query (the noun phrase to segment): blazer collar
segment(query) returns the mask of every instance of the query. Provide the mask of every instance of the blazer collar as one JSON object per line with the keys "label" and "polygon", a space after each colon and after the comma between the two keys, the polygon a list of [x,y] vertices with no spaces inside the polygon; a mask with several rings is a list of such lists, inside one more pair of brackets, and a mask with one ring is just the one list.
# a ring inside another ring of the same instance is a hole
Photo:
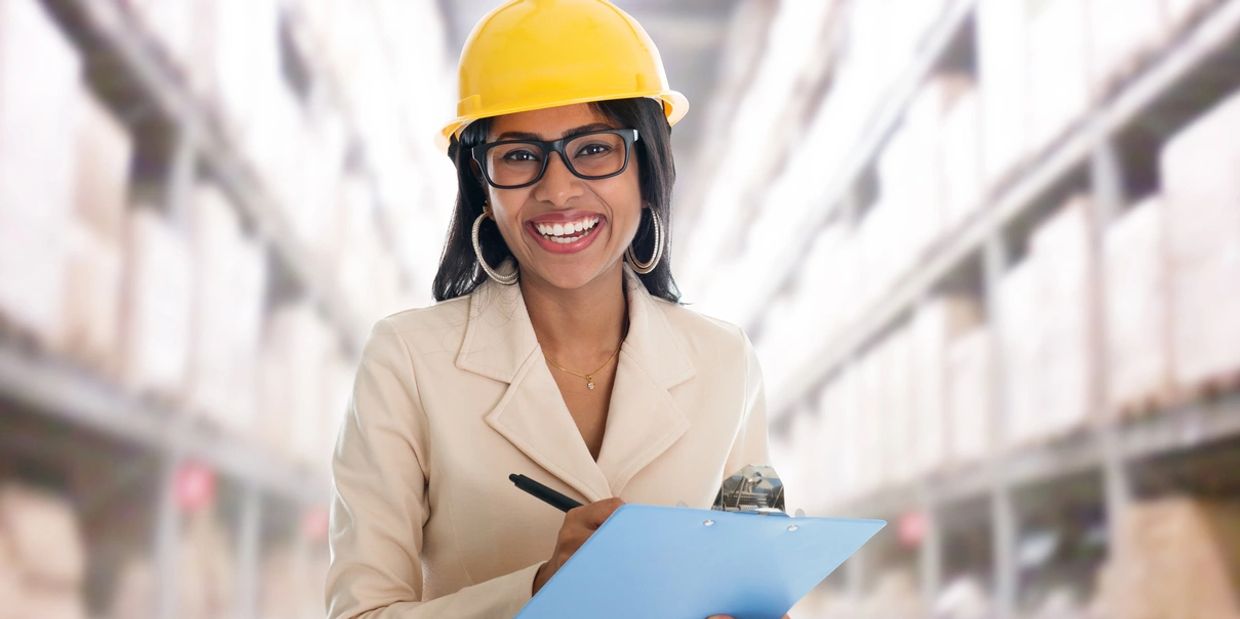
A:
{"label": "blazer collar", "polygon": [[503,286],[487,280],[471,295],[468,322],[456,366],[510,385],[485,418],[488,424],[528,457],[590,501],[617,496],[633,476],[674,444],[690,425],[667,390],[693,377],[695,371],[680,333],[671,326],[658,299],[650,295],[634,271],[624,263],[624,285],[628,297],[629,331],[621,347],[600,456],[596,462],[590,455],[549,370],[532,326],[519,285]]}

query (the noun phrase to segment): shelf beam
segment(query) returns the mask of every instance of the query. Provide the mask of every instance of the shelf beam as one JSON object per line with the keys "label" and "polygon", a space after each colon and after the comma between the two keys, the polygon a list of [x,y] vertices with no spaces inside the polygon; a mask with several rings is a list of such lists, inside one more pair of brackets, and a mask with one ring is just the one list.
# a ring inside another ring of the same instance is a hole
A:
{"label": "shelf beam", "polygon": [[305,505],[323,505],[331,496],[325,472],[316,473],[271,456],[259,445],[248,445],[211,427],[203,420],[192,418],[181,410],[157,406],[125,393],[120,388],[63,361],[20,350],[10,344],[0,342],[0,393],[53,418],[114,438],[144,447],[178,461],[181,457],[201,460],[216,470],[239,480],[252,482],[271,494]]}

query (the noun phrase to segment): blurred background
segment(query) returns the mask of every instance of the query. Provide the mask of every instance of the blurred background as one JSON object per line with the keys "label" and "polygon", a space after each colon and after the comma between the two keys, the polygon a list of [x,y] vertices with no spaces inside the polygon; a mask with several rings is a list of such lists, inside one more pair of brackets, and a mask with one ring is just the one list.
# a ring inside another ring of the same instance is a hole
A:
{"label": "blurred background", "polygon": [[[773,453],[793,510],[889,519],[889,528],[797,606],[794,618],[1232,619],[1240,608],[1240,0],[618,0],[659,43],[671,81],[695,106],[673,133],[679,166],[672,257],[685,300],[695,309],[743,325],[759,349],[765,373]],[[494,0],[0,0],[0,618],[265,618],[322,617],[330,456],[362,341],[377,318],[426,303],[455,193],[453,170],[434,137],[455,110],[455,61],[468,31]]]}

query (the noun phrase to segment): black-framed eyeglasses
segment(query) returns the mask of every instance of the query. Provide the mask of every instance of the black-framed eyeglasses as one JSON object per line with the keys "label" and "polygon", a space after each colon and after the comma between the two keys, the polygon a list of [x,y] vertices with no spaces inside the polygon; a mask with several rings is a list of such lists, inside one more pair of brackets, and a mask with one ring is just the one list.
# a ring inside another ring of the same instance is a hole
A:
{"label": "black-framed eyeglasses", "polygon": [[471,149],[472,158],[479,164],[488,183],[497,188],[514,189],[529,186],[539,181],[547,169],[550,153],[558,153],[568,170],[578,177],[587,180],[598,180],[613,177],[625,171],[629,162],[632,144],[639,139],[638,129],[624,128],[593,131],[568,136],[552,141],[526,140],[505,140],[477,145]]}

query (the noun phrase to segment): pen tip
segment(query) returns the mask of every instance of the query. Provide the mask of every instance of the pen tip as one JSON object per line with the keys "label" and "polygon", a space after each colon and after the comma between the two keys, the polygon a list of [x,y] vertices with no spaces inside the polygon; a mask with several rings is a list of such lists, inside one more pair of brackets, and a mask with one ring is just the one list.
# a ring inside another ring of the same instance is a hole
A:
{"label": "pen tip", "polygon": [[517,474],[510,474],[508,477],[510,481],[514,482],[515,483],[518,481],[519,477]]}

